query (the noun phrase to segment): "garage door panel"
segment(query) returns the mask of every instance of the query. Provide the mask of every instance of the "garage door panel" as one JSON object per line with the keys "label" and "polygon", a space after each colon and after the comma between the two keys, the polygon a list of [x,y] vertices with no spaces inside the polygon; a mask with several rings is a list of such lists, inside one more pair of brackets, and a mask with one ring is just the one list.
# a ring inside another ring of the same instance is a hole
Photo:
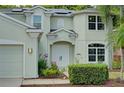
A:
{"label": "garage door panel", "polygon": [[7,78],[12,77],[22,77],[22,73],[23,71],[22,67],[23,59],[23,47],[22,46],[14,45],[0,45],[0,77],[9,77]]}

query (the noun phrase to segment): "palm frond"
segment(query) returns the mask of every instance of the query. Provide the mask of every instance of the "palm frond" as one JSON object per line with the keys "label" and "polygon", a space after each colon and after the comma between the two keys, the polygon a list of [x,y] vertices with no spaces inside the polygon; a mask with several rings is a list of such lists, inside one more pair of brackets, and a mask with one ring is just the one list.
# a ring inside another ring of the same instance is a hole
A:
{"label": "palm frond", "polygon": [[107,24],[109,20],[110,20],[111,16],[111,10],[112,6],[110,5],[101,5],[103,6],[98,6],[97,9],[100,13],[102,16],[103,22],[104,20]]}

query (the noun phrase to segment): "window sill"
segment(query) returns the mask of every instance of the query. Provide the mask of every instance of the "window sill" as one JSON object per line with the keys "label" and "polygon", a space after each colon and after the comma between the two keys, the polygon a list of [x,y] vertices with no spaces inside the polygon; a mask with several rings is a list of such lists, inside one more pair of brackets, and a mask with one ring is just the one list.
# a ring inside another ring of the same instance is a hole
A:
{"label": "window sill", "polygon": [[105,32],[107,30],[89,30],[88,28],[88,31],[92,31],[93,32],[94,31],[99,32],[104,31]]}
{"label": "window sill", "polygon": [[[94,61],[96,62],[92,61],[88,61],[88,63],[94,64],[98,63],[101,64],[101,63]],[[101,62],[104,63],[105,63],[105,61]]]}

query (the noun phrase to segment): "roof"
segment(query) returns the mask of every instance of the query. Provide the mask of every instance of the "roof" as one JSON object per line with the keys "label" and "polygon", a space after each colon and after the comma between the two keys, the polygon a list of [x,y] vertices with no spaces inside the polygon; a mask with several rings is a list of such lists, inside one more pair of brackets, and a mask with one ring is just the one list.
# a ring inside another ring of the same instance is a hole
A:
{"label": "roof", "polygon": [[45,13],[55,14],[55,16],[60,15],[62,16],[67,15],[69,16],[70,15],[74,12],[73,10],[61,9],[47,9],[41,6],[36,5],[36,6],[31,7],[33,8],[10,8],[4,9],[0,9],[0,12],[5,13],[10,13],[15,14],[19,13],[17,14],[22,14],[26,12],[31,12],[32,13],[34,9],[39,8],[43,9],[44,10],[44,14]]}
{"label": "roof", "polygon": [[28,10],[32,10],[38,8],[40,8],[46,11],[47,11],[49,10],[39,5],[36,5],[34,6],[33,7],[28,9]]}
{"label": "roof", "polygon": [[86,13],[99,13],[96,8],[89,8],[85,9],[81,11],[74,12],[73,15]]}
{"label": "roof", "polygon": [[0,9],[0,12],[5,13],[21,14],[26,13],[24,12],[31,13],[32,13],[34,9],[39,8],[43,9],[44,11],[44,13],[48,13],[53,15],[51,16],[73,16],[77,14],[90,13],[97,13],[99,12],[95,9],[97,8],[88,8],[81,11],[77,11],[64,9],[47,9],[41,6],[37,5],[36,5],[31,8],[14,8],[4,9]]}
{"label": "roof", "polygon": [[1,16],[7,19],[17,23],[23,26],[30,28],[36,28],[23,22],[15,19],[16,18],[13,18],[5,14],[1,13],[0,12],[0,16]]}

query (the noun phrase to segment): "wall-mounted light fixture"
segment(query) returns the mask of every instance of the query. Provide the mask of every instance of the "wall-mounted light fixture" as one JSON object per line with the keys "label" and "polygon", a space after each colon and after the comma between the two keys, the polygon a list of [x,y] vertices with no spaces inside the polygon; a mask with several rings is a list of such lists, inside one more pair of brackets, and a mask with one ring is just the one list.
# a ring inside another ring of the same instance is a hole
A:
{"label": "wall-mounted light fixture", "polygon": [[28,48],[28,53],[31,54],[32,54],[33,50],[32,48]]}

